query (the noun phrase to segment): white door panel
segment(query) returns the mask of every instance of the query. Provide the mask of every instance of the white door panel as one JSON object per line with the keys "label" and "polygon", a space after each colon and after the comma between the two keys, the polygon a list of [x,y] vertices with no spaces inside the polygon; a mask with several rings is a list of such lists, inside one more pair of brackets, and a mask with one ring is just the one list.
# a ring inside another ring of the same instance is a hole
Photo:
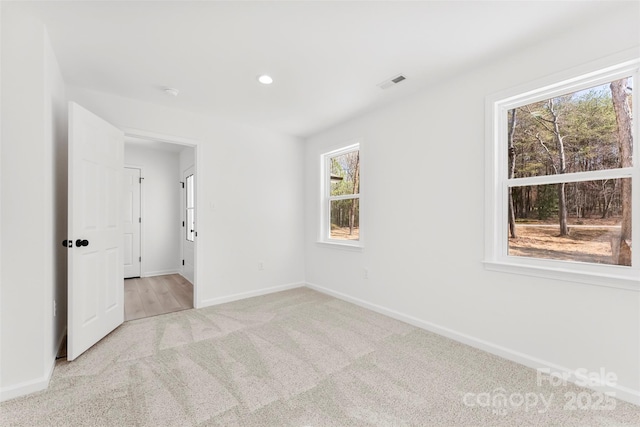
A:
{"label": "white door panel", "polygon": [[69,107],[69,202],[68,235],[70,240],[68,252],[68,359],[73,360],[122,323],[124,318],[122,241],[123,229],[121,218],[122,206],[121,198],[124,137],[123,132],[71,101]]}
{"label": "white door panel", "polygon": [[124,278],[141,277],[141,263],[140,259],[141,247],[141,224],[140,220],[141,216],[141,205],[140,201],[141,191],[141,173],[140,169],[134,168],[124,168],[124,173],[123,216],[124,238],[123,246],[124,256]]}

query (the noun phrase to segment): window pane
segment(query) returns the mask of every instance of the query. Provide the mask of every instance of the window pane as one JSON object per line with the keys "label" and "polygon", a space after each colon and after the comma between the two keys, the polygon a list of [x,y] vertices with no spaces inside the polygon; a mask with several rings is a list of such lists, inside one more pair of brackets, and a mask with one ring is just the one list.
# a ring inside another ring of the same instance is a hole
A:
{"label": "window pane", "polygon": [[[511,188],[515,221],[516,237],[508,236],[508,255],[515,256],[606,264],[630,265],[631,221],[631,180],[627,178],[572,183],[515,187]],[[565,216],[568,234],[564,234],[561,227],[563,195],[566,208]],[[624,232],[624,237],[621,246],[621,237]]]}
{"label": "window pane", "polygon": [[187,176],[185,188],[186,192],[186,239],[189,241],[194,241],[195,233],[195,197],[194,174]]}
{"label": "window pane", "polygon": [[349,240],[359,240],[359,199],[338,200],[331,201],[330,214],[331,215],[330,238],[334,239]]}
{"label": "window pane", "polygon": [[[633,85],[632,77],[623,79],[512,109],[507,114],[507,126],[508,148],[510,155],[508,165],[509,178],[516,178],[619,168],[632,166],[631,157],[632,137],[619,139],[617,111],[631,121],[631,89]],[[622,122],[622,134],[631,127]]]}
{"label": "window pane", "polygon": [[357,150],[330,158],[330,184],[331,190],[330,195],[333,196],[355,194],[359,194],[359,170],[360,166],[359,151]]}
{"label": "window pane", "polygon": [[193,208],[194,206],[194,175],[189,175],[186,179],[186,197],[187,195],[186,203],[186,207],[189,208]]}

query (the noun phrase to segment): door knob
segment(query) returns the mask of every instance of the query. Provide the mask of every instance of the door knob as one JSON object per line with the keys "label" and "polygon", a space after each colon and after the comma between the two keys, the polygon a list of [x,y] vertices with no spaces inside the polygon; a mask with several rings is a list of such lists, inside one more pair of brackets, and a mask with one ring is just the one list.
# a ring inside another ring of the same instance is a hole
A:
{"label": "door knob", "polygon": [[89,244],[88,240],[77,239],[75,243],[77,247],[86,246],[90,245]]}

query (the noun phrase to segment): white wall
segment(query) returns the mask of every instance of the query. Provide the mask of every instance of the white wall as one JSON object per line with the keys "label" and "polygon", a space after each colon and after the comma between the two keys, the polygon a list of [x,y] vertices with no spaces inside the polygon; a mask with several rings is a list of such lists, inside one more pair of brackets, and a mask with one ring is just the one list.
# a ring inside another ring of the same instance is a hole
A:
{"label": "white wall", "polygon": [[[136,129],[166,136],[197,141],[198,198],[197,277],[197,306],[204,306],[304,283],[303,237],[304,219],[302,170],[303,146],[298,139],[244,126],[229,124],[210,117],[103,93],[72,87],[67,87],[69,99],[78,103],[118,127],[125,129]],[[264,261],[264,271],[258,271],[258,260]]]}
{"label": "white wall", "polygon": [[180,197],[181,193],[179,163],[179,153],[144,147],[125,143],[124,157],[126,166],[137,167],[142,170],[141,206],[142,218],[141,230],[142,250],[142,277],[176,273],[180,270],[180,248],[178,244],[180,236]]}
{"label": "white wall", "polygon": [[[66,146],[66,111],[65,90],[56,59],[51,49],[46,31],[40,22],[16,8],[14,4],[2,2],[2,68],[1,81],[2,93],[1,190],[2,200],[0,253],[2,261],[0,296],[0,398],[4,400],[16,395],[45,388],[54,365],[56,351],[66,323],[64,312],[66,308],[65,249],[59,244],[64,237],[66,217],[59,203],[64,200],[66,167],[64,161],[57,163]],[[53,298],[58,298],[58,317],[53,317]]]}
{"label": "white wall", "polygon": [[185,147],[179,154],[180,172],[181,174],[187,169],[191,166],[195,166],[195,150],[190,147]]}
{"label": "white wall", "polygon": [[[55,361],[54,356],[66,317],[53,319],[52,298],[66,298],[64,249],[60,244],[64,234],[66,195],[64,190],[66,173],[64,132],[66,122],[65,89],[43,26],[17,3],[2,2],[1,73],[2,105],[1,177],[0,312],[0,400],[46,388]],[[228,124],[210,117],[87,90],[66,87],[66,96],[117,126],[197,141],[199,184],[198,189],[199,209],[197,293],[196,306],[203,306],[298,285],[304,282],[303,240],[304,218],[302,171],[303,147],[298,139],[244,126]],[[63,313],[67,307],[64,301],[59,301],[58,312]],[[264,271],[257,271],[258,260],[264,260]]]}
{"label": "white wall", "polygon": [[44,354],[47,361],[56,356],[67,329],[67,250],[60,243],[67,238],[68,180],[68,107],[66,96],[66,89],[56,57],[50,44],[49,38],[45,36],[45,122],[46,172],[48,176],[45,180],[47,187],[45,191],[48,193],[46,211],[54,214],[46,216],[47,227],[52,227],[51,233],[46,239],[52,250],[45,256],[50,257],[51,271],[47,273],[53,281],[53,286],[46,286],[52,293],[45,294],[45,307],[53,309],[50,302],[53,298],[56,302],[56,313],[50,326],[53,335],[45,333],[49,340],[45,347],[48,352]]}
{"label": "white wall", "polygon": [[[597,23],[571,24],[566,33],[552,34],[549,43],[533,46],[485,66],[471,69],[399,103],[380,109],[310,138],[306,147],[306,279],[309,284],[422,326],[530,365],[596,371],[603,367],[619,376],[617,395],[640,403],[640,299],[637,292],[485,271],[483,265],[484,166],[484,102],[487,95],[571,68],[629,48],[639,49],[638,2],[621,5],[616,16],[601,16]],[[362,137],[362,234],[365,247],[362,252],[340,250],[316,243],[319,224],[319,155],[336,144],[342,144]],[[366,267],[369,279],[362,277]]]}

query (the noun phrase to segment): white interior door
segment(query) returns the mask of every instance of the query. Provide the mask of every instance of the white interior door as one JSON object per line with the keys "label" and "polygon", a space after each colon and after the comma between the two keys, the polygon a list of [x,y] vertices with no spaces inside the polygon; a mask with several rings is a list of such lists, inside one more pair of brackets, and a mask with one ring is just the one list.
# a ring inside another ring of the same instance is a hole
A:
{"label": "white interior door", "polygon": [[124,216],[123,220],[124,234],[123,254],[124,264],[124,278],[141,277],[141,174],[141,170],[136,168],[124,168],[123,188],[124,186],[123,206]]}
{"label": "white interior door", "polygon": [[196,227],[195,190],[195,169],[193,166],[184,171],[183,175],[184,189],[184,208],[183,213],[184,223],[182,242],[183,240],[183,265],[182,272],[183,276],[193,284],[195,273],[195,239],[197,235]]}
{"label": "white interior door", "polygon": [[124,140],[123,132],[77,104],[69,102],[69,163],[68,226],[68,331],[67,346],[68,360],[73,360],[122,323],[124,318],[122,241],[123,237],[122,210],[122,187]]}

